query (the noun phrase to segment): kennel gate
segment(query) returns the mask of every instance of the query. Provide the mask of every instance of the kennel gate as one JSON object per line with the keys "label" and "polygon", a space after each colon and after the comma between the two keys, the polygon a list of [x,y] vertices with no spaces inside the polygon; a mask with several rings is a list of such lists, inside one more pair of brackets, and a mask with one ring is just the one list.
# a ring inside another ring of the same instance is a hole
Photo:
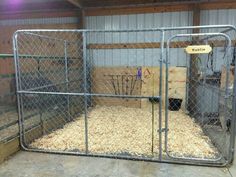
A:
{"label": "kennel gate", "polygon": [[[203,26],[131,30],[19,30],[13,36],[20,131],[20,142],[23,149],[31,151],[118,158],[179,163],[221,166],[230,163],[233,159],[234,147],[235,87],[231,88],[235,82],[230,75],[230,63],[235,56],[231,39],[235,39],[235,27],[229,25]],[[210,52],[189,54],[185,49],[192,46],[210,48]]]}

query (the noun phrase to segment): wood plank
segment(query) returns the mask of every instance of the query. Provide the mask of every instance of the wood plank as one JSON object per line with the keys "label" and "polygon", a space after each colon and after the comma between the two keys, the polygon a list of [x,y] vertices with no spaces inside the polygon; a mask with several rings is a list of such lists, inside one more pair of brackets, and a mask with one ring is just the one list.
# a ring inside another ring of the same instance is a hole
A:
{"label": "wood plank", "polygon": [[[141,91],[141,80],[136,80],[137,71],[137,67],[96,67],[92,69],[91,80],[92,93],[106,94],[121,95],[140,95]],[[118,105],[122,106],[135,107],[140,107],[140,100],[136,99],[116,98],[109,98],[93,97],[92,101],[94,105],[118,106]]]}
{"label": "wood plank", "polygon": [[[194,4],[190,2],[185,2],[187,3],[183,3],[175,4],[176,3],[168,4],[162,4],[145,6],[145,4],[138,6],[128,7],[130,6],[124,7],[107,7],[95,8],[97,7],[91,8],[87,8],[85,11],[85,15],[88,16],[94,16],[113,15],[132,14],[153,13],[171,12],[186,11],[193,11],[194,9]],[[236,9],[236,2],[231,0],[230,1],[224,0],[226,1],[214,2],[216,1],[212,2],[199,3],[199,6],[200,10],[204,10],[223,9]]]}
{"label": "wood plank", "polygon": [[[60,117],[54,117],[44,121],[42,126],[39,125],[34,128],[30,130],[25,133],[26,140],[26,144],[28,144],[32,142],[34,140],[42,136],[44,132],[45,134],[49,133],[54,129],[62,128],[62,127],[65,123],[65,122],[64,118]],[[20,150],[19,141],[19,137],[17,137],[12,140],[6,143],[0,142],[0,163],[7,159],[7,158],[15,153]],[[42,127],[44,128],[42,131]]]}
{"label": "wood plank", "polygon": [[181,107],[183,111],[185,109],[186,97],[186,85],[188,81],[186,78],[187,72],[187,68],[185,67],[170,67],[169,70],[168,90],[168,98],[175,98],[182,99],[183,101]]}
{"label": "wood plank", "polygon": [[[142,91],[142,95],[147,96],[157,96],[159,95],[160,85],[160,68],[158,67],[142,67]],[[142,99],[141,103],[141,107],[144,108],[149,108],[152,106],[150,101],[147,99]],[[162,88],[163,94],[164,92],[164,85],[163,83]],[[162,81],[164,81],[164,77],[163,76]],[[163,72],[164,74],[164,71]]]}
{"label": "wood plank", "polygon": [[[227,70],[225,66],[224,65],[221,69],[221,78],[220,82],[221,82],[220,88],[222,92],[223,92],[220,98],[220,100],[221,104],[222,104],[228,107],[230,111],[231,108],[232,110],[232,100],[230,99],[229,98],[226,104],[228,105],[225,105],[225,100],[223,96],[223,94],[224,92],[225,94],[226,84],[226,78],[228,73],[229,75],[228,87],[229,87],[232,93],[234,81],[234,74],[230,71],[229,70],[227,74]],[[226,124],[226,120],[227,120],[224,116],[223,117],[221,113],[220,115],[220,120],[223,130],[227,130]]]}
{"label": "wood plank", "polygon": [[[182,99],[183,101],[182,105],[182,109],[184,109],[185,103],[186,85],[188,81],[186,80],[187,68],[185,67],[169,67],[168,73],[169,77],[168,82],[168,97],[177,98]],[[143,74],[142,81],[142,94],[146,96],[148,96],[159,95],[159,91],[160,87],[159,82],[160,84],[160,68],[158,67],[144,67],[142,68]],[[165,106],[165,78],[166,72],[165,68],[163,68],[163,72],[162,83],[163,83],[162,88],[162,97],[163,109]],[[141,107],[150,107],[151,103],[147,100],[142,100]]]}
{"label": "wood plank", "polygon": [[[223,66],[221,70],[221,89],[224,90],[226,85],[226,83],[227,71],[225,66]],[[232,87],[234,82],[234,77],[233,73],[229,71],[228,75],[229,73],[229,87]]]}
{"label": "wood plank", "polygon": [[199,5],[201,10],[209,10],[224,9],[236,9],[236,2],[234,1],[228,1],[227,3],[227,0],[223,0],[222,2],[210,3],[200,3]]}
{"label": "wood plank", "polygon": [[[155,43],[121,43],[97,44],[92,44],[94,43],[87,45],[88,50],[89,49],[137,49],[154,48],[160,48],[161,46],[162,45],[158,42],[153,42]],[[191,45],[192,42],[190,41],[177,41],[175,42],[171,42],[169,47],[172,48],[185,48],[190,45]],[[209,40],[208,43],[210,44],[214,44],[214,47],[224,47],[226,41],[224,40]],[[236,40],[233,40],[232,43],[233,46],[236,42]],[[166,47],[166,43],[165,42],[164,47]]]}
{"label": "wood plank", "polygon": [[55,11],[51,10],[52,11],[47,11],[43,13],[41,12],[43,11],[26,11],[22,12],[6,13],[0,13],[0,20],[18,19],[38,18],[51,18],[56,17],[54,18],[63,17],[77,17],[79,11],[77,10],[60,10],[62,11],[54,10]]}
{"label": "wood plank", "polygon": [[0,143],[0,163],[1,163],[5,160],[10,156],[14,154],[15,153],[20,150],[19,143],[19,138],[16,138],[14,139],[9,142],[4,144],[5,143]]}
{"label": "wood plank", "polygon": [[[189,95],[187,102],[188,102],[188,108],[187,108],[191,115],[197,114],[196,113],[197,107],[196,109],[197,97],[196,98],[197,93],[197,89],[198,83],[196,82],[198,79],[198,70],[199,72],[198,65],[198,54],[192,54],[194,55],[190,55],[190,62],[189,79],[190,77],[189,86],[189,91],[188,95]],[[199,5],[195,5],[195,7],[193,11],[193,19],[192,19],[194,27],[195,26],[199,26],[200,24],[200,9]],[[192,38],[192,41],[193,45],[198,45],[199,37],[200,36],[196,36]],[[193,29],[193,33],[199,33],[200,31],[199,27],[195,29]]]}
{"label": "wood plank", "polygon": [[135,49],[152,48],[160,48],[160,43],[115,43],[111,44],[90,44],[86,47],[89,49],[133,49],[131,48]]}
{"label": "wood plank", "polygon": [[93,8],[85,9],[85,15],[88,16],[95,16],[112,15],[131,14],[150,13],[157,13],[168,12],[183,11],[187,11],[191,9],[191,5],[188,4],[184,5],[180,4],[182,5],[164,5],[166,6],[160,5],[156,6],[142,7],[126,7],[121,8],[117,7],[109,8],[110,7],[104,8]]}

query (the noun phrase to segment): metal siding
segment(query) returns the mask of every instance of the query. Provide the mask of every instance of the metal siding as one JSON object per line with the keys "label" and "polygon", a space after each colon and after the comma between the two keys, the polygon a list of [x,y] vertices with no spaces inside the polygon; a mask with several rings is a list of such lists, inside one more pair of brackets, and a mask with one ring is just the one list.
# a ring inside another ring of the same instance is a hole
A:
{"label": "metal siding", "polygon": [[[127,29],[134,29],[153,28],[173,26],[187,26],[192,25],[192,12],[186,11],[182,12],[154,13],[144,14],[120,15],[106,16],[94,16],[86,17],[86,28],[91,29],[104,29],[108,30]],[[140,66],[153,66],[151,65],[159,66],[160,49],[115,49],[111,50],[106,49],[99,53],[98,50],[93,50],[93,55],[96,55],[96,64],[99,66]],[[161,32],[136,32],[130,33],[124,32],[122,33],[91,34],[90,33],[88,43],[118,43],[153,42],[161,42]],[[178,60],[176,60],[170,65],[174,65],[183,66],[186,62],[186,57],[180,49],[175,51],[176,56],[178,56]],[[178,32],[166,32],[166,39],[177,33]],[[184,34],[188,31],[183,31]],[[105,58],[106,63],[105,61],[101,58]]]}
{"label": "metal siding", "polygon": [[218,112],[219,108],[218,102],[219,98],[219,89],[211,87],[201,86],[200,85],[197,89],[197,99],[198,97],[197,105],[199,113],[214,113]]}
{"label": "metal siding", "polygon": [[[220,10],[205,10],[201,11],[201,20],[200,24],[203,25],[224,25],[222,24],[236,25],[236,10],[234,9],[222,9]],[[235,35],[233,31],[227,33],[231,38],[235,38]],[[203,30],[201,31],[208,32],[216,32],[213,30]]]}

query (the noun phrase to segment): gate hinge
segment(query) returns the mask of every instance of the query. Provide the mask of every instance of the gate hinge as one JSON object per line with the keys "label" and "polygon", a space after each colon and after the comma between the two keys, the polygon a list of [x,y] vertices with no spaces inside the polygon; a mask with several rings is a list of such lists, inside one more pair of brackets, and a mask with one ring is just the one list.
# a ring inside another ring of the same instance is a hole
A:
{"label": "gate hinge", "polygon": [[169,131],[169,129],[163,128],[161,130],[159,129],[156,131],[160,133],[161,132],[165,132]]}

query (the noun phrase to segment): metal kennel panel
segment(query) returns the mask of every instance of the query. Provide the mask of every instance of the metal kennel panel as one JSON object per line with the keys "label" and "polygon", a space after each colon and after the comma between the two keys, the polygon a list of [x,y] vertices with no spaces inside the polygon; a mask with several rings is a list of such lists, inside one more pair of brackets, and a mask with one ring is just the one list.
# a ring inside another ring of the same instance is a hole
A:
{"label": "metal kennel panel", "polygon": [[[160,48],[161,38],[161,31],[157,29],[152,30],[132,30],[110,31],[86,31],[84,34],[84,42],[87,50],[85,54],[86,62],[85,66],[86,68],[85,76],[87,92],[86,102],[87,132],[88,137],[87,154],[107,155],[130,158],[159,158],[159,134],[157,130],[159,128],[157,124],[159,117],[157,116],[159,105],[149,101],[153,99],[159,100],[159,84],[158,80],[159,73],[160,59],[161,52]],[[144,91],[145,82],[150,82],[154,91]],[[154,76],[156,84],[153,82]],[[158,72],[158,76],[154,75]]]}
{"label": "metal kennel panel", "polygon": [[[139,158],[159,158],[160,143],[159,139],[160,135],[157,122],[159,121],[158,110],[162,106],[157,104],[160,98],[159,78],[155,75],[160,73],[161,37],[161,30],[157,29],[149,30],[109,31],[71,31],[37,30],[21,31],[17,32],[15,37],[16,67],[18,76],[17,85],[18,83],[19,105],[22,135],[21,138],[22,145],[25,149],[38,151],[98,155],[110,155],[114,157]],[[38,118],[37,127],[28,134],[25,129],[24,120],[28,110],[34,110]],[[145,82],[149,82],[149,84],[152,88],[147,91],[142,90]],[[121,62],[116,62],[118,52],[124,56]],[[104,59],[102,53],[109,57],[107,62],[101,63]],[[72,116],[72,110],[74,110],[78,113]],[[132,115],[136,112],[136,116]]]}
{"label": "metal kennel panel", "polygon": [[[234,118],[232,97],[234,93],[233,88],[233,81],[230,77],[232,74],[230,70],[230,64],[232,64],[234,47],[231,42],[234,38],[227,35],[227,30],[211,32],[202,32],[200,30],[196,33],[181,33],[173,35],[167,39],[166,59],[165,100],[165,148],[167,157],[176,160],[185,160],[204,161],[207,163],[227,163],[232,160],[234,132]],[[172,61],[176,59],[175,49],[179,50],[185,53],[184,58],[186,62],[181,73],[174,78],[169,77],[172,75],[171,66]],[[194,51],[194,50],[210,50],[205,52]],[[180,128],[175,128],[181,124]]]}
{"label": "metal kennel panel", "polygon": [[[19,30],[13,36],[20,133],[20,141],[23,149],[30,151],[117,158],[203,165],[225,165],[231,162],[234,148],[234,129],[235,105],[234,98],[235,88],[229,93],[228,86],[231,80],[229,76],[229,63],[232,58],[231,41],[234,37],[226,34],[236,30],[233,26],[224,25],[220,26],[208,26],[129,30]],[[209,44],[213,51],[207,55],[199,54],[200,59],[195,60],[194,55],[186,54],[184,48],[194,45],[199,46],[200,44],[205,46]],[[198,141],[190,140],[189,144],[184,144],[183,139],[189,134]],[[210,158],[204,155],[210,153],[213,148],[218,153],[216,158]],[[26,120],[33,125],[30,129],[26,128]],[[209,148],[204,154],[202,150],[203,144]],[[183,100],[175,105],[178,99]],[[222,72],[224,76],[220,76],[218,72]],[[197,72],[192,72],[195,66]],[[220,84],[223,79],[225,84]],[[226,66],[223,72],[222,66]],[[196,150],[196,144],[200,144]]]}
{"label": "metal kennel panel", "polygon": [[[20,116],[21,142],[23,147],[27,149],[38,149],[44,151],[65,151],[85,152],[85,126],[75,127],[77,134],[73,134],[74,131],[72,126],[70,134],[67,138],[67,142],[64,142],[64,139],[60,139],[61,136],[55,136],[53,141],[49,140],[43,143],[48,145],[46,147],[41,145],[36,140],[43,136],[48,136],[56,130],[69,126],[68,123],[72,122],[78,117],[84,114],[84,86],[83,47],[83,38],[81,32],[73,31],[22,31],[15,34],[15,48],[16,58],[15,62],[16,66],[17,86],[18,91],[24,92],[18,96],[18,107]],[[82,143],[79,147],[72,146],[69,142],[74,140],[70,136],[77,136],[81,138]],[[31,124],[31,128],[27,129],[26,120],[30,120]],[[85,124],[84,119],[80,119],[81,124]],[[53,142],[55,143],[53,146],[49,145]]]}

